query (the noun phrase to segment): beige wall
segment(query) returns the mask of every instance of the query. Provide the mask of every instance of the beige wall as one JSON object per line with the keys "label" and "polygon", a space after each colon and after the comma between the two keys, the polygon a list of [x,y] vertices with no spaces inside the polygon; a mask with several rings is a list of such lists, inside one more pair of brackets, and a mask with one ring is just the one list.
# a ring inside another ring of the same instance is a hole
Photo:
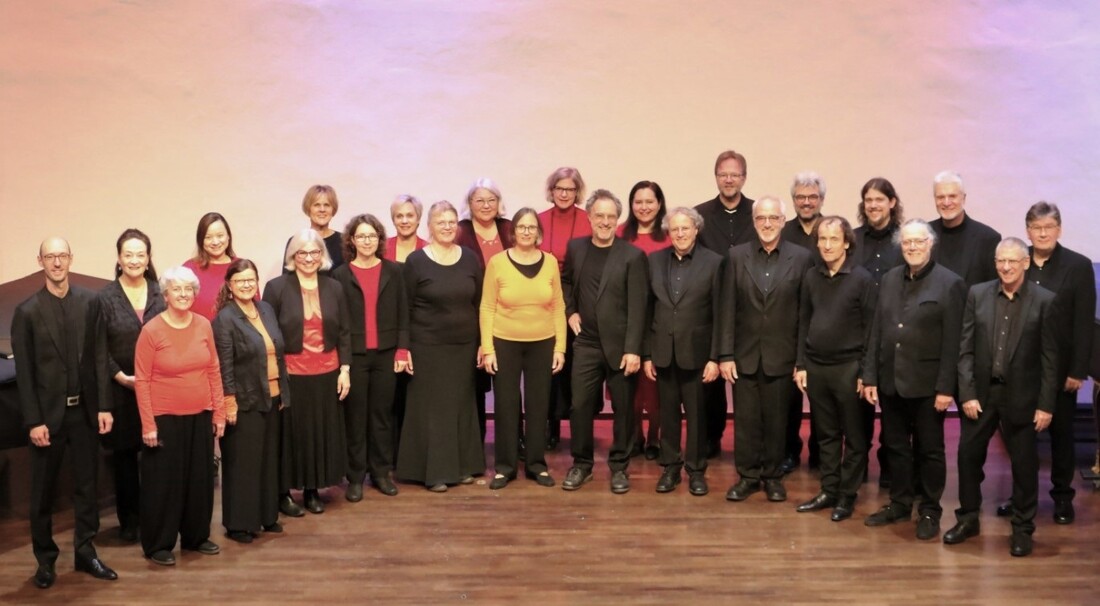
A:
{"label": "beige wall", "polygon": [[674,207],[713,198],[712,158],[730,146],[749,156],[748,194],[785,193],[794,172],[815,168],[829,181],[826,211],[853,216],[860,186],[871,176],[884,175],[895,183],[910,216],[934,217],[929,180],[941,168],[957,168],[967,179],[970,213],[1006,234],[1023,235],[1022,213],[1040,197],[1061,203],[1067,222],[1063,242],[1095,258],[1100,257],[1093,203],[1100,152],[1097,117],[1100,57],[1100,4],[1093,2],[684,1],[402,2],[351,1],[0,1],[0,195],[5,243],[0,250],[0,282],[34,271],[37,242],[53,233],[69,236],[77,256],[74,270],[109,278],[117,233],[137,225],[152,235],[156,265],[167,268],[192,254],[196,221],[204,211],[219,210],[231,220],[238,254],[252,258],[271,276],[287,236],[306,222],[298,207],[305,188],[316,182],[334,185],[343,204],[334,225],[361,211],[386,214],[392,195],[409,191],[425,201],[460,200],[472,179],[487,175],[499,181],[510,211],[526,205],[544,209],[543,180],[558,165],[577,165],[591,187],[606,187],[624,196],[639,178],[659,181]]}

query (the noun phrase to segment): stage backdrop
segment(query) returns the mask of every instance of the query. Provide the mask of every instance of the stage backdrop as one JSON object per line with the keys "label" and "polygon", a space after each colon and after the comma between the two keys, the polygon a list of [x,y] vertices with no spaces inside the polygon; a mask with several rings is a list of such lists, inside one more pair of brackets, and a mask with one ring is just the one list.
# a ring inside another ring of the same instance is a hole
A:
{"label": "stage backdrop", "polygon": [[444,198],[459,202],[473,179],[488,175],[500,183],[509,212],[526,205],[544,209],[543,179],[559,165],[578,166],[591,187],[606,187],[623,196],[640,178],[661,182],[672,205],[694,205],[715,195],[712,167],[717,152],[732,147],[748,156],[747,194],[783,193],[798,170],[817,169],[829,183],[825,211],[853,217],[860,187],[870,176],[886,176],[897,186],[908,216],[934,217],[930,178],[941,169],[958,169],[967,181],[969,213],[1007,234],[1023,235],[1023,213],[1041,198],[1060,203],[1067,221],[1063,242],[1098,259],[1096,206],[1099,161],[1100,4],[1092,1],[702,1],[587,0],[420,2],[265,0],[214,1],[0,0],[0,283],[36,270],[36,246],[46,235],[63,234],[73,242],[76,271],[110,278],[116,237],[124,227],[139,226],[152,236],[156,266],[174,265],[192,254],[196,219],[214,209],[229,217],[239,255],[251,257],[271,277],[289,233],[307,224],[299,209],[302,193],[314,182],[334,185],[342,204],[334,226],[362,211],[385,215],[393,195],[408,192],[428,203]]}

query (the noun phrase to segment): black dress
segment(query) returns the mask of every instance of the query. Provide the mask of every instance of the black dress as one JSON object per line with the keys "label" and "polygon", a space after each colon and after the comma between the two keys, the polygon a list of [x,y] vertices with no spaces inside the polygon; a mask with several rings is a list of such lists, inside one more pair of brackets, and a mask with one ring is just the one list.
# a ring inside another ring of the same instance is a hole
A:
{"label": "black dress", "polygon": [[484,473],[485,461],[476,412],[474,389],[479,330],[478,316],[482,283],[482,271],[474,253],[461,247],[461,256],[455,264],[446,266],[435,263],[422,249],[410,254],[404,266],[404,278],[410,306],[410,351],[415,373],[408,385],[406,414],[402,429],[396,472],[397,478],[421,482],[429,486],[441,483],[455,484],[464,477]]}

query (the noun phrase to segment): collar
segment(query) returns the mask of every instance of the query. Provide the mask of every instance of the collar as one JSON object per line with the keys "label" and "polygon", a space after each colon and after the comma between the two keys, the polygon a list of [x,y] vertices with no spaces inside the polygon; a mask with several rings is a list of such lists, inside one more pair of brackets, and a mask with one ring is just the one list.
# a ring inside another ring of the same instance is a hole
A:
{"label": "collar", "polygon": [[917,281],[921,280],[929,274],[935,267],[937,263],[933,260],[929,260],[928,264],[919,272],[914,276],[910,277],[910,273],[907,265],[904,272],[903,272],[905,280],[910,281]]}

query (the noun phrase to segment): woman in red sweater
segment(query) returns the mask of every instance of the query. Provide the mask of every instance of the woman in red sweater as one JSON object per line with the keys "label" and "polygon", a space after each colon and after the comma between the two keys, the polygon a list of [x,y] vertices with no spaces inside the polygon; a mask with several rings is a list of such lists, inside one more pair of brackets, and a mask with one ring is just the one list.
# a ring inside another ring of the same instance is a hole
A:
{"label": "woman in red sweater", "polygon": [[186,261],[183,266],[191,270],[198,280],[201,288],[196,289],[194,302],[191,311],[201,315],[211,322],[216,315],[216,298],[223,282],[226,269],[229,263],[236,258],[232,243],[232,232],[226,219],[219,212],[209,212],[201,217],[196,230],[196,252],[193,258]]}
{"label": "woman in red sweater", "polygon": [[204,317],[190,310],[200,290],[198,278],[189,268],[177,267],[164,271],[159,284],[168,308],[146,324],[137,341],[135,353],[135,389],[142,426],[142,437],[145,447],[141,461],[141,541],[145,555],[155,563],[168,566],[176,563],[172,553],[178,534],[181,548],[212,556],[221,550],[209,538],[213,506],[213,440],[223,435],[225,424],[222,381],[211,323]]}

